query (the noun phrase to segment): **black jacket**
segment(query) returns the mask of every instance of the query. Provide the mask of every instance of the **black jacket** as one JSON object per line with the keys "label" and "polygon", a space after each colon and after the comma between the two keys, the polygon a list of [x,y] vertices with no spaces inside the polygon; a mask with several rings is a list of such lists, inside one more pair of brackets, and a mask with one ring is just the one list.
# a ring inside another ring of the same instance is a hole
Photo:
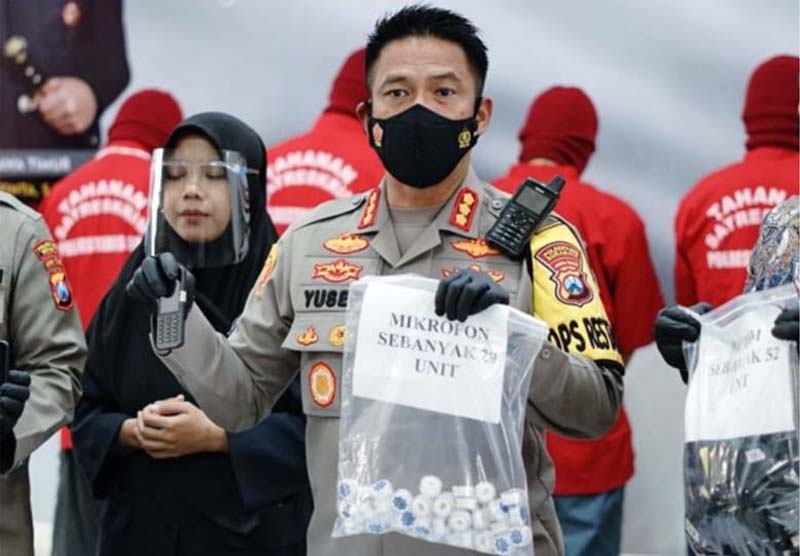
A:
{"label": "black jacket", "polygon": [[99,555],[120,556],[227,555],[300,556],[305,554],[305,536],[312,509],[304,456],[304,425],[298,381],[286,392],[270,417],[252,429],[228,435],[229,454],[202,454],[167,460],[155,460],[143,453],[122,453],[116,445],[121,423],[131,415],[117,411],[113,398],[91,374],[86,374],[84,392],[73,427],[75,452],[92,485],[95,496],[104,500]]}
{"label": "black jacket", "polygon": [[[68,76],[78,77],[89,84],[97,100],[97,115],[91,127],[84,134],[64,136],[58,133],[45,123],[37,112],[22,114],[17,110],[17,101],[21,94],[33,95],[33,87],[20,72],[20,68],[3,57],[0,64],[0,149],[85,149],[98,147],[98,121],[101,114],[128,85],[129,71],[126,55],[121,0],[0,0],[0,50],[11,36],[22,36],[27,40],[29,60],[45,77]],[[65,14],[67,3],[74,9]]]}

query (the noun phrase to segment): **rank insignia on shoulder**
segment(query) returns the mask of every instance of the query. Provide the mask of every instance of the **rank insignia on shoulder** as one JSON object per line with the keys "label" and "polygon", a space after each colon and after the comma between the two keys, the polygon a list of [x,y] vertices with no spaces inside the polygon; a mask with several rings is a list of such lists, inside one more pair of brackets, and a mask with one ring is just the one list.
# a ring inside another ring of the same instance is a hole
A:
{"label": "rank insignia on shoulder", "polygon": [[307,346],[314,344],[319,340],[319,337],[314,327],[315,326],[309,326],[305,331],[298,336],[297,341],[300,345]]}
{"label": "rank insignia on shoulder", "polygon": [[475,239],[467,239],[452,241],[451,246],[456,250],[465,253],[471,257],[476,259],[484,257],[501,255],[501,251],[491,246],[482,238],[477,238]]}
{"label": "rank insignia on shoulder", "polygon": [[368,227],[374,224],[376,219],[379,200],[380,198],[380,189],[374,188],[368,195],[366,203],[360,220],[357,227],[360,229]]}
{"label": "rank insignia on shoulder", "polygon": [[327,240],[323,243],[323,247],[329,251],[338,254],[349,254],[361,251],[367,248],[370,243],[363,237],[356,234],[342,233],[335,237]]}
{"label": "rank insignia on shoulder", "polygon": [[272,245],[255,285],[254,292],[257,297],[262,297],[267,283],[273,272],[276,265],[278,250],[278,246],[277,243]]}
{"label": "rank insignia on shoulder", "polygon": [[52,240],[46,239],[35,243],[32,249],[36,257],[41,261],[44,268],[48,275],[48,281],[51,291],[52,298],[57,309],[63,311],[68,311],[72,308],[74,304],[70,286],[67,277],[65,269],[59,255],[58,250],[55,244]]}
{"label": "rank insignia on shoulder", "polygon": [[323,362],[317,362],[311,368],[308,375],[308,386],[311,397],[314,403],[320,407],[325,408],[329,407],[334,402],[336,393],[336,378],[334,373],[330,366]]}
{"label": "rank insignia on shoulder", "polygon": [[464,231],[468,231],[470,227],[478,205],[478,196],[471,188],[464,188],[459,193],[453,206],[449,221],[451,225],[453,225]]}
{"label": "rank insignia on shoulder", "polygon": [[[484,269],[478,264],[471,264],[466,268],[483,273],[490,277],[495,283],[501,283],[506,277],[505,273],[488,268]],[[443,268],[441,272],[443,277],[446,278],[462,270],[458,268]]]}
{"label": "rank insignia on shoulder", "polygon": [[346,340],[347,330],[345,325],[338,325],[331,329],[329,336],[329,342],[331,346],[336,347],[341,347],[345,344]]}
{"label": "rank insignia on shoulder", "polygon": [[594,294],[588,283],[584,268],[584,260],[580,249],[573,244],[563,241],[554,241],[543,246],[535,254],[535,259],[547,268],[551,273],[550,279],[555,285],[555,294],[557,299],[563,303],[580,307],[585,305],[593,300]]}
{"label": "rank insignia on shoulder", "polygon": [[358,280],[364,267],[357,264],[351,263],[344,259],[338,259],[329,263],[320,263],[314,264],[314,272],[311,279],[322,279],[328,282],[334,283],[338,283],[350,280]]}

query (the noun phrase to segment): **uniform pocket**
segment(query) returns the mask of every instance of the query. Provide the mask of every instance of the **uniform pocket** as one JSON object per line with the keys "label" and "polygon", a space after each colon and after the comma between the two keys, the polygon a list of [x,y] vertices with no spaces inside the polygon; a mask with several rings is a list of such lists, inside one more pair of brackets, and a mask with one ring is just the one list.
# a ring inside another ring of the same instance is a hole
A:
{"label": "uniform pocket", "polygon": [[305,313],[297,314],[289,333],[282,347],[301,353],[300,373],[303,407],[304,413],[311,416],[339,418],[342,354],[346,336],[346,329],[344,323],[344,311],[336,313]]}

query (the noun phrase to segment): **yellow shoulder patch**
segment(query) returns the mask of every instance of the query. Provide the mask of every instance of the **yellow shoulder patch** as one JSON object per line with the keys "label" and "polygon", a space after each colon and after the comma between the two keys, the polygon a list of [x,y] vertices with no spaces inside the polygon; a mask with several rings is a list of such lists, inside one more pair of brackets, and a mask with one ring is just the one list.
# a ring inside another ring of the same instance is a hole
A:
{"label": "yellow shoulder patch", "polygon": [[530,242],[533,268],[532,303],[535,315],[548,323],[550,329],[549,340],[566,353],[575,353],[594,360],[610,360],[622,364],[622,358],[600,297],[597,283],[578,235],[569,225],[560,222],[535,233]]}

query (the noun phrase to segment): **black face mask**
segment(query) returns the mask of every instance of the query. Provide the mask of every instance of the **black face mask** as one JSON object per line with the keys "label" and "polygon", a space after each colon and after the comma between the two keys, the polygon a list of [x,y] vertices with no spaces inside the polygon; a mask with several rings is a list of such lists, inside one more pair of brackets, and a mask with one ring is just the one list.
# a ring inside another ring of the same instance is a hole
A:
{"label": "black face mask", "polygon": [[[381,159],[386,170],[395,178],[405,184],[419,188],[426,188],[441,182],[450,174],[458,163],[477,142],[478,138],[476,115],[462,120],[451,120],[436,113],[417,103],[407,110],[390,118],[382,119],[370,117],[368,121],[368,132],[371,145]],[[479,97],[476,101],[475,115],[480,101]]]}

